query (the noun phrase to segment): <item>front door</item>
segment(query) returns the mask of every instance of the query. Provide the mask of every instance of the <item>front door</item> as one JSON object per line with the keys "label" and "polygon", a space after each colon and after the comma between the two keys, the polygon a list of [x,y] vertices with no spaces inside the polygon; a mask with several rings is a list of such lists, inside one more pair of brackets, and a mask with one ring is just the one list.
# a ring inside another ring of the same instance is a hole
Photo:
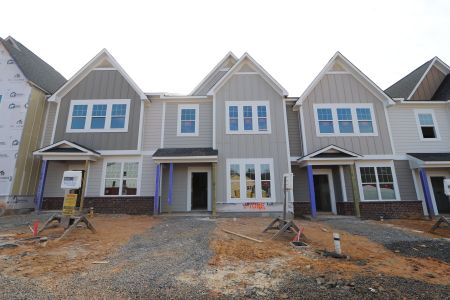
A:
{"label": "front door", "polygon": [[208,172],[193,172],[192,174],[191,207],[192,210],[207,210],[208,202]]}
{"label": "front door", "polygon": [[430,177],[431,183],[436,204],[438,210],[438,214],[449,213],[450,213],[450,202],[449,198],[444,192],[444,186],[443,181],[446,177],[437,176],[435,177]]}
{"label": "front door", "polygon": [[317,211],[321,211],[330,212],[332,211],[331,204],[331,198],[329,184],[328,175],[324,174],[313,175],[314,182],[314,186],[316,206]]}

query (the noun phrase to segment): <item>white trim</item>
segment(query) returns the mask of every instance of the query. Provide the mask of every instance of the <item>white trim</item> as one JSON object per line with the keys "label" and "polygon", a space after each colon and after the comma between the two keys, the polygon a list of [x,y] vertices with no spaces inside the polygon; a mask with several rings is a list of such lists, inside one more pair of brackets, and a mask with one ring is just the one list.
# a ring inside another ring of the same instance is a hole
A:
{"label": "white trim", "polygon": [[[378,131],[377,124],[372,103],[331,103],[327,104],[322,103],[318,104],[313,105],[316,130],[316,136],[321,137],[347,136],[351,137],[356,136],[378,136]],[[332,113],[333,133],[320,133],[319,123],[317,109],[331,109]],[[337,111],[337,109],[350,109],[351,111],[353,129],[353,133],[340,133],[339,128],[339,121]],[[370,110],[373,133],[361,133],[358,122],[359,122],[356,111],[359,108],[368,109]]]}
{"label": "white trim", "polygon": [[[103,159],[103,164],[102,171],[100,197],[131,197],[140,196],[141,187],[142,169],[142,156],[139,157],[131,158],[132,157],[125,158],[127,157],[115,157],[107,158]],[[123,168],[125,162],[138,162],[138,176],[136,179],[137,183],[136,190],[136,195],[122,195]],[[107,163],[111,162],[116,163],[120,163],[121,167],[119,183],[119,195],[104,195],[105,185],[105,181],[106,169]]]}
{"label": "white trim", "polygon": [[139,130],[138,141],[137,150],[141,150],[140,151],[143,149],[142,145],[142,141],[144,137],[143,138],[144,130],[143,126],[144,112],[144,103],[139,103],[141,104],[140,113]]}
{"label": "white trim", "polygon": [[[178,104],[177,125],[177,136],[183,136],[187,137],[192,136],[199,136],[199,112],[200,114],[199,108],[199,104]],[[182,133],[181,130],[181,122],[182,110],[184,110],[185,109],[194,109],[195,111],[195,128],[193,133]]]}
{"label": "white trim", "polygon": [[215,149],[216,149],[216,97],[214,94],[213,99],[213,105],[212,118],[213,123],[212,142],[212,148]]}
{"label": "white trim", "polygon": [[[286,99],[283,99],[283,107],[284,127],[285,131],[286,147],[287,157],[288,173],[292,173],[292,171],[290,159],[291,155],[290,154],[290,146],[288,128],[287,120],[287,116]],[[286,200],[289,204],[289,202],[294,202],[294,200],[293,189],[289,189],[291,190],[288,190],[289,196],[290,201]],[[287,208],[288,212],[289,210],[289,205]]]}
{"label": "white trim", "polygon": [[[270,102],[266,100],[257,100],[253,101],[225,101],[225,118],[226,134],[271,134],[271,123]],[[234,131],[230,130],[229,125],[229,106],[237,106],[238,110],[238,130]],[[259,131],[258,120],[257,106],[265,106],[266,108],[267,130],[263,131]],[[252,130],[244,130],[244,118],[243,107],[246,106],[252,106]]]}
{"label": "white trim", "polygon": [[351,156],[352,157],[348,157],[338,158],[341,159],[347,160],[350,159],[361,158],[362,156],[356,153],[347,150],[342,148],[335,145],[330,145],[326,147],[315,151],[303,157],[302,156],[302,160],[314,159],[315,160],[336,160],[337,158],[315,158],[312,156],[316,156],[322,153],[326,152],[330,150],[333,150],[341,152]]}
{"label": "white trim", "polygon": [[106,156],[111,155],[123,155],[121,156],[128,155],[141,155],[143,151],[139,150],[95,150],[98,152],[103,156],[106,155]]}
{"label": "white trim", "polygon": [[[128,128],[131,105],[130,104],[131,99],[93,99],[91,100],[71,100],[70,103],[69,113],[66,125],[66,133],[85,133],[98,132],[102,133],[107,132],[128,132]],[[112,106],[116,104],[122,104],[126,105],[126,111],[124,128],[111,128],[112,110]],[[96,105],[107,105],[105,120],[105,127],[100,129],[94,129],[90,128],[92,119],[93,118],[92,114],[93,106]],[[87,113],[85,117],[85,127],[82,129],[71,129],[73,109],[75,105],[87,105]]]}
{"label": "white trim", "polygon": [[306,135],[305,124],[304,119],[303,106],[300,106],[299,112],[300,116],[301,132],[301,137],[303,151],[303,155],[307,155],[308,151],[307,153]]}
{"label": "white trim", "polygon": [[417,83],[410,94],[407,98],[407,100],[410,100],[411,98],[417,90],[420,85],[424,79],[431,69],[435,62],[437,57],[434,57],[425,71],[422,75],[418,82]]}
{"label": "white trim", "polygon": [[[369,162],[366,161],[362,162],[355,162],[356,172],[359,191],[361,197],[361,202],[373,202],[394,201],[399,201],[401,200],[398,186],[396,172],[395,167],[393,161],[383,162]],[[378,200],[365,200],[362,185],[360,169],[362,167],[373,167],[375,170],[376,184],[377,186]],[[379,167],[390,167],[391,169],[393,180],[395,199],[382,199],[381,196],[380,188],[379,184],[379,180],[376,168]]]}
{"label": "white trim", "polygon": [[423,196],[422,190],[420,189],[421,185],[422,187],[420,179],[417,178],[419,177],[417,169],[411,169],[413,181],[416,193],[417,199],[421,201],[422,203],[423,212],[425,216],[429,216],[428,211],[425,200]]}
{"label": "white trim", "polygon": [[343,202],[347,202],[348,201],[346,189],[345,179],[343,167],[341,164],[339,167],[339,171],[341,187]]}
{"label": "white trim", "polygon": [[204,162],[217,162],[218,160],[218,156],[179,156],[177,157],[152,157],[152,158],[155,162],[162,163],[169,163],[173,162],[180,163],[188,163],[193,162],[197,163]]}
{"label": "white trim", "polygon": [[117,70],[116,68],[112,67],[95,67],[97,68],[93,68],[92,70],[99,71],[106,71]]}
{"label": "white trim", "polygon": [[259,75],[259,73],[257,72],[235,72],[234,75]]}
{"label": "white trim", "polygon": [[164,147],[164,143],[165,127],[166,108],[166,103],[164,101],[163,106],[162,114],[161,125],[161,130],[160,143],[160,147],[162,148]]}
{"label": "white trim", "polygon": [[386,107],[383,107],[384,112],[386,121],[387,124],[389,137],[391,145],[391,149],[393,154],[396,154],[395,145],[393,141],[393,139],[391,127],[389,115]]}
{"label": "white trim", "polygon": [[75,86],[83,79],[88,75],[91,70],[92,70],[104,59],[108,60],[117,70],[133,88],[139,96],[141,100],[148,100],[147,96],[143,92],[131,78],[124,70],[110,53],[105,49],[103,49],[85,65],[63,85],[47,100],[51,102],[54,101],[58,101],[63,97]]}
{"label": "white trim", "polygon": [[81,155],[90,155],[99,157],[100,155],[78,145],[66,140],[63,140],[58,142],[37,150],[33,152],[33,155],[45,155],[49,154],[58,156],[62,156],[67,155],[67,153],[59,152],[46,153],[47,150],[58,147],[59,146],[65,144],[70,147],[73,148],[80,150],[83,153],[70,153],[70,155],[80,156]]}
{"label": "white trim", "polygon": [[[226,203],[245,203],[252,202],[250,203],[263,202],[276,202],[276,191],[275,182],[276,184],[273,162],[273,158],[258,158],[252,159],[226,159],[226,173],[227,195]],[[230,164],[238,164],[240,168],[240,198],[231,198],[231,191],[230,168]],[[255,198],[246,198],[246,188],[245,165],[248,164],[255,164]],[[271,198],[262,198],[261,177],[260,169],[261,164],[269,164],[270,176]]]}
{"label": "white trim", "polygon": [[331,209],[333,214],[337,214],[336,203],[336,199],[335,195],[333,178],[332,171],[331,169],[313,169],[313,175],[327,175],[328,179],[328,180],[330,195]]}
{"label": "white trim", "polygon": [[[441,141],[441,138],[438,126],[437,120],[435,116],[434,109],[414,109],[415,119],[418,131],[419,137],[419,139],[423,142],[428,142]],[[424,126],[420,124],[419,118],[419,114],[429,114],[432,116],[433,126],[435,133],[436,137],[434,138],[424,138],[423,135],[422,131],[422,127],[432,127],[430,126]]]}
{"label": "white trim", "polygon": [[207,186],[208,190],[207,195],[208,200],[207,201],[207,211],[211,211],[211,188],[212,184],[211,179],[211,167],[188,167],[187,198],[187,211],[191,211],[192,209],[192,174],[195,173],[207,173]]}
{"label": "white trim", "polygon": [[54,139],[56,131],[57,124],[59,117],[60,102],[57,102],[57,107],[56,111],[55,116],[53,127],[52,135],[51,140],[51,144],[55,143],[54,142]]}
{"label": "white trim", "polygon": [[[46,136],[47,130],[47,125],[49,113],[51,103],[49,102],[45,102],[46,106],[46,110],[44,122],[44,129],[41,137],[40,146],[42,148],[44,144],[45,134]],[[56,115],[55,118],[56,120]],[[1,99],[1,95],[0,97]]]}

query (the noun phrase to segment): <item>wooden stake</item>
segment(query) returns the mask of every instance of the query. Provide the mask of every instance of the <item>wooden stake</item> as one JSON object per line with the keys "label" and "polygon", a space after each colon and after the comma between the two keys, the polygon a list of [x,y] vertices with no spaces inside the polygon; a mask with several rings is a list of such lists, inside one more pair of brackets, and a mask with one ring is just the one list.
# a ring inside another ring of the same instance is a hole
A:
{"label": "wooden stake", "polygon": [[229,234],[235,235],[240,237],[246,239],[259,243],[263,243],[263,241],[252,238],[238,233],[233,232],[223,229],[223,231]]}

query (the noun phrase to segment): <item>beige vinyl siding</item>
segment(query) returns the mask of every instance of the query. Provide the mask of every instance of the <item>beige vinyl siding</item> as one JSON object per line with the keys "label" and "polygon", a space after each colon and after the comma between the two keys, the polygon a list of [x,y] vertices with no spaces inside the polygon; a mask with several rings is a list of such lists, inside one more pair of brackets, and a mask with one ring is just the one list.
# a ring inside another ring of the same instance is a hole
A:
{"label": "beige vinyl siding", "polygon": [[142,166],[141,189],[141,196],[154,196],[155,190],[156,163],[153,160],[151,156],[145,155],[142,160]]}
{"label": "beige vinyl siding", "polygon": [[[375,155],[392,154],[392,150],[390,142],[388,127],[385,115],[384,106],[381,100],[376,97],[364,86],[350,74],[328,74],[320,81],[305,100],[303,104],[303,113],[305,128],[305,138],[308,154],[332,144],[363,155]],[[378,132],[378,136],[342,136],[318,137],[316,133],[316,129],[313,104],[327,104],[330,103],[373,103],[374,115]]]}
{"label": "beige vinyl siding", "polygon": [[398,186],[400,194],[400,200],[417,200],[417,196],[411,169],[409,165],[409,160],[395,160],[394,163]]}
{"label": "beige vinyl siding", "polygon": [[[199,106],[199,132],[198,136],[177,136],[178,110],[178,105],[181,105],[187,102],[181,102],[177,103],[171,102],[166,103],[164,135],[164,148],[201,147],[212,147],[212,133],[213,129],[212,118],[212,102],[200,103],[202,102],[196,102]],[[195,104],[192,102],[189,102],[189,104]]]}
{"label": "beige vinyl siding", "polygon": [[287,122],[288,132],[290,151],[290,156],[301,156],[303,155],[302,151],[300,127],[299,112],[297,111],[293,111],[293,107],[295,102],[286,103],[286,110]]}
{"label": "beige vinyl siding", "polygon": [[58,104],[54,102],[46,102],[46,109],[45,124],[43,130],[41,146],[44,147],[49,145],[52,144],[52,138],[54,126],[56,120],[56,116],[57,108]]}
{"label": "beige vinyl siding", "polygon": [[163,101],[154,99],[151,103],[146,103],[144,107],[143,133],[142,147],[144,151],[153,151],[160,148],[161,142],[161,127],[163,115]]}
{"label": "beige vinyl siding", "polygon": [[[66,94],[61,100],[54,141],[64,140],[64,139],[75,142],[87,147],[97,150],[136,150],[138,145],[141,99],[134,89],[118,71],[112,70],[94,71],[89,73],[86,77]],[[129,110],[128,132],[102,132],[90,133],[86,132],[76,133],[67,133],[66,128],[69,117],[70,100],[94,100],[96,99],[131,99]]]}
{"label": "beige vinyl siding", "polygon": [[44,189],[44,197],[64,197],[64,191],[61,187],[61,182],[63,174],[68,168],[68,164],[64,161],[60,162],[61,161],[49,161],[48,166],[45,186]]}
{"label": "beige vinyl siding", "polygon": [[439,86],[442,82],[445,77],[445,75],[434,66],[433,66],[422,81],[413,95],[412,94],[411,100],[427,100],[431,99],[434,94]]}
{"label": "beige vinyl siding", "polygon": [[98,159],[98,160],[94,162],[90,162],[86,189],[86,196],[89,197],[96,197],[101,196],[102,193],[101,188],[103,177],[103,161],[102,159]]}
{"label": "beige vinyl siding", "polygon": [[[394,144],[397,154],[421,152],[450,152],[450,111],[448,105],[437,105],[430,104],[428,105],[398,104],[388,108],[388,113],[390,121]],[[419,130],[417,126],[414,109],[433,109],[441,139],[436,141],[421,141]]]}
{"label": "beige vinyl siding", "polygon": [[[226,160],[234,158],[273,158],[274,175],[272,183],[276,192],[273,198],[278,202],[283,202],[282,183],[282,174],[288,172],[287,139],[285,129],[283,97],[276,91],[259,75],[234,75],[216,92],[216,142],[219,155],[219,160],[217,168],[217,202],[227,202],[227,187]],[[270,105],[270,110],[271,134],[226,134],[225,122],[225,118],[227,114],[225,107],[225,101],[269,101]]]}
{"label": "beige vinyl siding", "polygon": [[[187,211],[187,181],[188,176],[187,169],[190,164],[174,164],[173,171],[173,180],[172,201],[171,212],[178,212]],[[167,202],[169,183],[169,165],[165,164],[162,170],[162,179],[161,204],[161,208],[162,212],[169,212],[169,207]]]}

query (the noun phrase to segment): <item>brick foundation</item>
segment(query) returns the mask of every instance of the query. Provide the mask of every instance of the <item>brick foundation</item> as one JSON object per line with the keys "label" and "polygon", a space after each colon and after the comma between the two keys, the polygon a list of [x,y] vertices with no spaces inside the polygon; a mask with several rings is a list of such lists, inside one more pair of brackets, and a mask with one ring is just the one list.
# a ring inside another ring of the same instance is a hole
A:
{"label": "brick foundation", "polygon": [[[84,200],[84,207],[87,208],[94,207],[94,211],[98,213],[111,214],[130,214],[134,215],[153,214],[153,201],[154,197],[86,197]],[[42,210],[61,210],[63,205],[63,197],[47,197],[43,199]]]}
{"label": "brick foundation", "polygon": [[[360,210],[361,218],[366,219],[379,219],[382,215],[385,219],[394,218],[401,218],[418,219],[423,218],[422,202],[417,200],[415,201],[391,201],[369,202],[360,202],[359,206]],[[353,202],[338,202],[336,205],[338,215],[354,215],[354,206]],[[294,202],[294,212],[295,216],[310,215],[311,211],[309,202]]]}

